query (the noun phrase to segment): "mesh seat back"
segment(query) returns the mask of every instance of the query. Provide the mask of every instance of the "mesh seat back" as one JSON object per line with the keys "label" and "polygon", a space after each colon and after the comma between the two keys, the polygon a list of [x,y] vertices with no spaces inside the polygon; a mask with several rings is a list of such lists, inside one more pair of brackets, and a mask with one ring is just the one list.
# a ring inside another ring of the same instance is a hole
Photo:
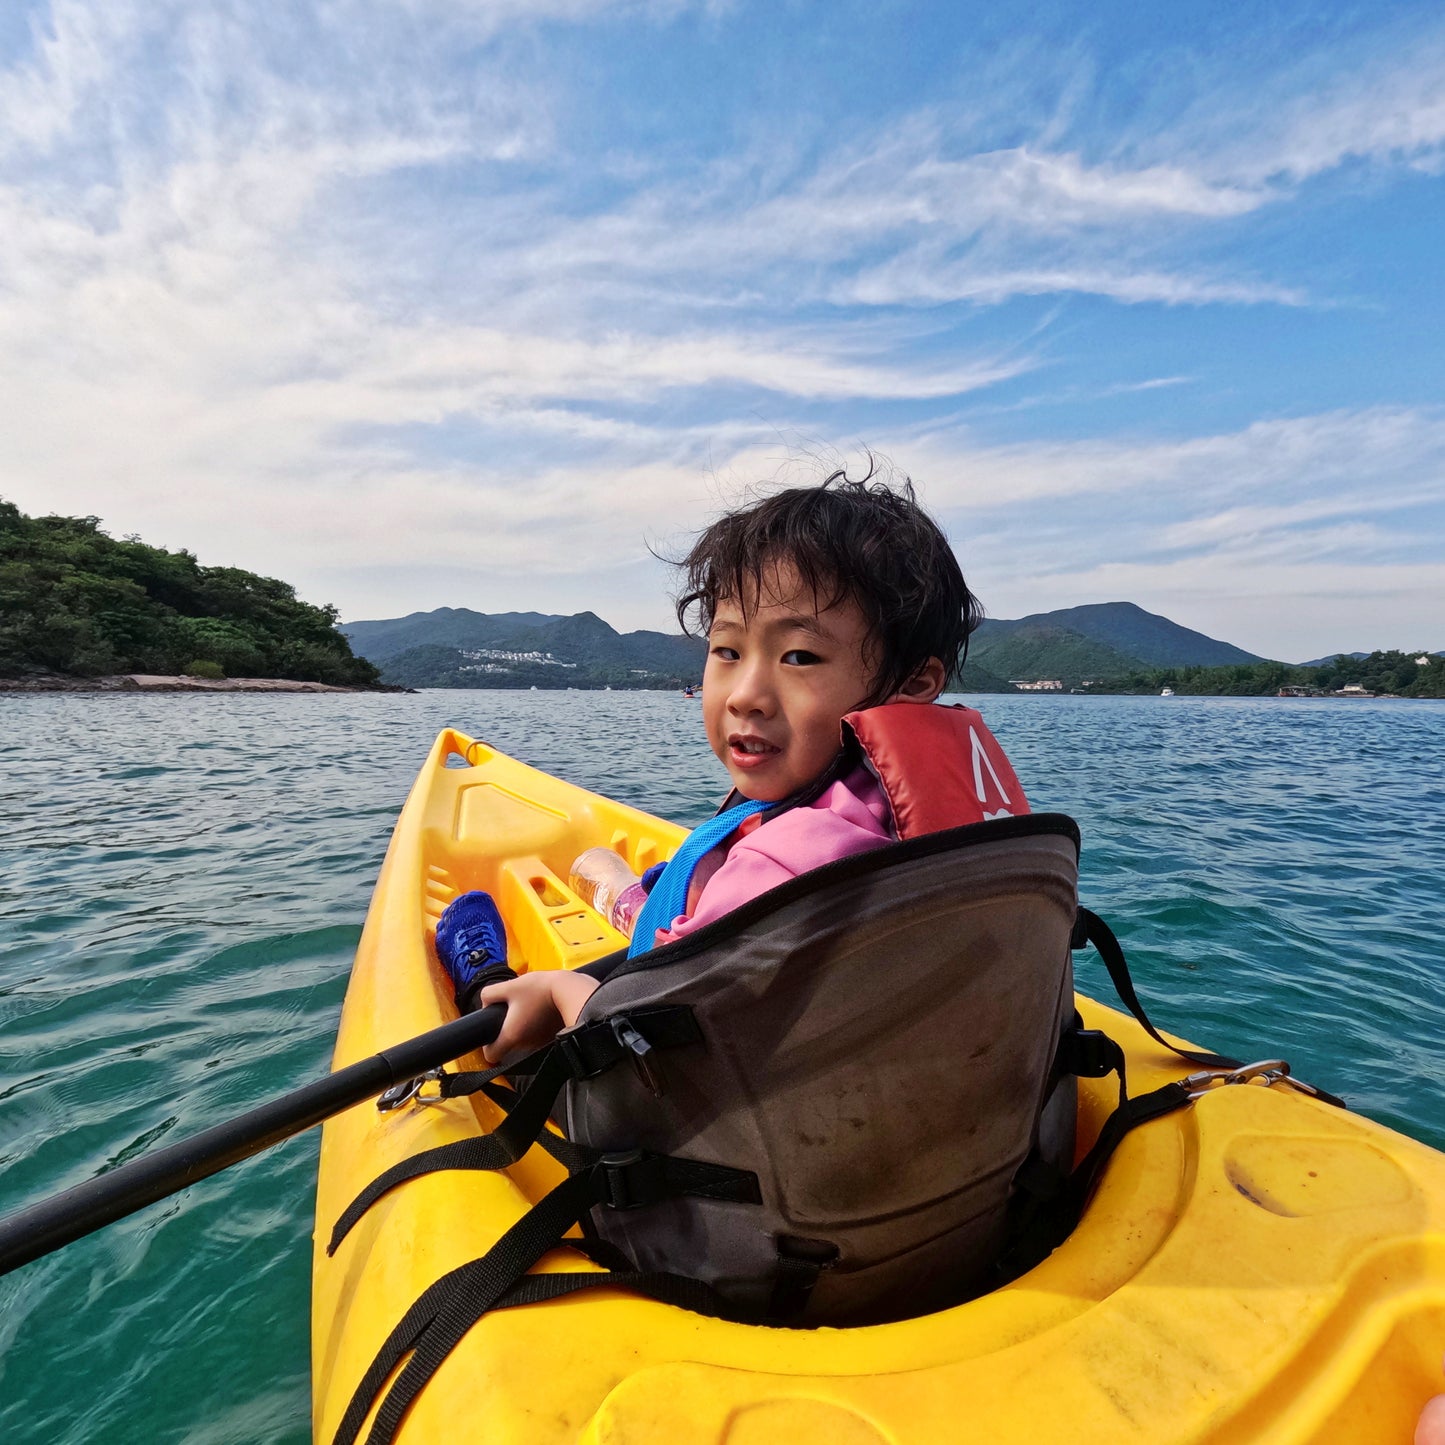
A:
{"label": "mesh seat back", "polygon": [[661,1093],[626,1066],[568,1089],[564,1125],[573,1140],[610,1150],[645,1150],[753,1170],[760,1181],[763,1206],[678,1197],[636,1210],[596,1209],[595,1230],[642,1267],[703,1278],[737,1306],[763,1316],[791,1259],[828,1259],[798,1323],[847,1324],[922,1314],[955,1302],[977,1289],[1002,1248],[1016,1173],[1033,1152],[1067,1172],[1073,1153],[1074,1087],[1051,1076],[1058,1039],[1074,1014],[1069,940],[1076,913],[1078,834],[1067,818],[1037,816],[979,824],[899,844],[804,875],[688,939],[639,957],[613,973],[587,1001],[583,1022],[655,1004],[687,1004],[699,1023],[703,1043],[669,1051],[654,1068]]}

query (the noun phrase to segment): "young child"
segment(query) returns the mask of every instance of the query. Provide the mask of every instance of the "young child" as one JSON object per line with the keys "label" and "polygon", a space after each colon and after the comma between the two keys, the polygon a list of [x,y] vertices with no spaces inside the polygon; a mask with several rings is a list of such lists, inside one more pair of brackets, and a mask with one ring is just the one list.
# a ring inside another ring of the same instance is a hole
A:
{"label": "young child", "polygon": [[[837,472],[815,487],[783,491],[720,519],[703,532],[682,565],[687,576],[676,610],[685,631],[694,607],[710,645],[703,678],[703,717],[709,744],[732,778],[731,813],[698,829],[678,854],[720,835],[684,884],[668,887],[665,873],[639,920],[632,953],[680,939],[802,872],[888,843],[900,836],[900,810],[919,815],[927,832],[931,765],[949,766],[939,758],[914,758],[890,798],[862,749],[844,747],[843,720],[887,704],[932,705],[966,653],[967,639],[983,615],[942,532],[917,503],[909,483],[896,488]],[[545,1044],[559,1029],[571,1026],[599,981],[585,972],[542,971],[476,988],[505,956],[505,931],[489,896],[471,892],[453,901],[437,927],[437,950],[464,1007],[506,1003],[506,1023],[485,1056],[494,1063]],[[1021,788],[993,738],[977,723],[950,762],[954,775],[971,770],[983,818],[1028,810]],[[654,903],[664,896],[686,899],[678,913],[659,918]]]}

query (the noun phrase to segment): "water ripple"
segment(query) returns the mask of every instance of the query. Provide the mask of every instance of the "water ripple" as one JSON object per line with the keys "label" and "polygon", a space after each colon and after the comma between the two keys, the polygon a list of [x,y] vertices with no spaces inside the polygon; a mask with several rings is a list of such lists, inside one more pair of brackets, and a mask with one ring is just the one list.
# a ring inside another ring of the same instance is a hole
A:
{"label": "water ripple", "polygon": [[[689,824],[716,805],[725,782],[702,738],[697,703],[663,694],[428,693],[414,696],[0,696],[0,1210],[36,1201],[155,1145],[214,1124],[325,1072],[352,952],[394,820],[434,732],[453,723],[538,766]],[[1084,898],[1114,923],[1158,1021],[1201,1042],[1252,1058],[1280,1052],[1367,1113],[1444,1146],[1445,904],[1445,705],[1008,697],[979,700],[1039,807],[1072,813],[1084,829]],[[287,1143],[0,1281],[0,1438],[15,1442],[203,1445],[309,1439],[307,1318],[316,1138]],[[1079,976],[1090,992],[1110,996],[1102,968],[1086,957]]]}

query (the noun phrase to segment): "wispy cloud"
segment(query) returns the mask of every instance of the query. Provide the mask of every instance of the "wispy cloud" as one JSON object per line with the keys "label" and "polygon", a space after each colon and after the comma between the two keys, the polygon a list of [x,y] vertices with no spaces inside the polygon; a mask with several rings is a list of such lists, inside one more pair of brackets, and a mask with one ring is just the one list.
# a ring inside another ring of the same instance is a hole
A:
{"label": "wispy cloud", "polygon": [[[325,585],[350,613],[385,611],[373,579],[390,566],[389,598],[406,608],[404,576],[481,574],[494,591],[558,571],[648,566],[642,538],[689,527],[715,502],[716,476],[768,475],[780,435],[870,436],[926,482],[936,505],[1031,569],[1030,587],[1095,589],[1127,573],[1141,588],[1215,572],[1216,592],[1311,567],[1371,565],[1421,588],[1402,510],[1441,504],[1442,421],[1419,404],[1330,404],[1232,426],[1186,410],[1197,358],[1117,349],[1117,364],[1063,357],[1034,298],[1086,298],[1117,309],[1321,314],[1337,300],[1317,269],[1296,275],[1273,251],[1232,247],[1332,175],[1432,170],[1445,148],[1445,31],[1385,35],[1358,60],[1327,50],[1241,82],[1204,66],[1184,104],[1102,117],[1102,77],[1069,53],[1040,79],[1027,52],[1001,61],[956,104],[937,97],[802,139],[761,137],[738,116],[734,141],[651,151],[594,134],[608,117],[581,109],[548,34],[584,26],[599,58],[619,35],[659,43],[694,10],[746,33],[749,8],[650,0],[416,0],[246,7],[236,0],[51,0],[0,78],[0,490],[30,506],[101,513],[119,529]],[[1162,404],[1124,435],[1090,423],[1045,441],[1003,421],[1042,408],[1009,385],[1046,366],[1053,398]],[[983,561],[993,593],[1031,611],[1023,583]],[[959,397],[1000,394],[991,410],[961,429]]]}
{"label": "wispy cloud", "polygon": [[1435,28],[1387,31],[1382,41],[1369,39],[1347,61],[1341,56],[1306,55],[1296,67],[1281,74],[1270,89],[1224,111],[1236,133],[1220,144],[1211,171],[1231,175],[1243,186],[1261,186],[1273,181],[1300,182],[1334,170],[1353,160],[1436,169],[1445,148],[1445,37]]}
{"label": "wispy cloud", "polygon": [[1382,478],[1409,478],[1410,500],[1445,500],[1445,414],[1406,408],[1381,407],[1256,422],[1240,431],[1169,440],[1087,439],[1048,443],[1023,442],[1000,446],[970,446],[965,432],[918,430],[906,440],[911,453],[925,460],[930,473],[950,480],[938,482],[947,505],[964,508],[991,508],[1026,500],[1140,491],[1165,495],[1171,507],[1187,508],[1204,498],[1223,505],[1244,496],[1296,497],[1318,506],[1318,488],[1352,486],[1362,508],[1390,493]]}
{"label": "wispy cloud", "polygon": [[[1438,566],[1439,539],[1445,523],[1445,412],[1376,408],[1260,422],[1239,431],[1164,441],[1093,440],[994,447],[971,445],[966,431],[899,438],[892,449],[930,479],[928,499],[948,516],[960,556],[995,614],[1009,616],[1088,601],[1130,600],[1272,655],[1308,654],[1323,631],[1348,624],[1359,645],[1405,645],[1399,629],[1404,616],[1445,617],[1445,574]],[[1298,596],[1293,618],[1261,600]],[[1385,600],[1395,588],[1397,613],[1387,629]],[[1379,601],[1354,616],[1352,600],[1364,595]]]}
{"label": "wispy cloud", "polygon": [[1164,271],[1136,270],[1109,264],[991,270],[970,259],[941,261],[918,253],[895,257],[885,264],[859,273],[838,290],[838,299],[870,305],[931,304],[961,301],[996,304],[1017,296],[1041,296],[1073,293],[1098,296],[1128,304],[1159,303],[1166,305],[1255,304],[1305,305],[1309,297],[1299,288],[1251,280],[1218,278]]}

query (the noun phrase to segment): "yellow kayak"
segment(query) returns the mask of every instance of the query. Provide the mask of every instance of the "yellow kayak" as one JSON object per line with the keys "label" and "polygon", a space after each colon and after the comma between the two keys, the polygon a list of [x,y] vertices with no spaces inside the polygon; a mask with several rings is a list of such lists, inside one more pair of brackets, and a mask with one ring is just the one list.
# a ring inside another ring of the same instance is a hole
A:
{"label": "yellow kayak", "polygon": [[[491,1445],[773,1445],[937,1445],[941,1442],[1215,1442],[1219,1445],[1406,1445],[1424,1400],[1436,1392],[1445,1337],[1445,1154],[1287,1087],[1244,1084],[1214,1089],[1189,1107],[1138,1128],[1124,1139],[1078,1229],[1048,1260],[999,1291],[930,1317],[853,1329],[790,1330],[730,1323],[604,1289],[485,1315],[448,1357],[404,1418],[398,1441]],[[378,882],[341,1016],[334,1067],[347,1065],[455,1017],[449,986],[430,949],[437,918],[454,895],[477,887],[493,892],[506,918],[513,969],[573,968],[627,943],[568,890],[569,863],[590,845],[614,847],[637,872],[671,855],[685,830],[532,769],[454,730],[441,733],[402,813]],[[384,1113],[364,1104],[327,1122],[322,1137],[313,1282],[314,1437],[329,1445],[355,1388],[389,1332],[429,1284],[482,1253],[563,1175],[560,1165],[537,1147],[506,1173],[451,1171],[420,1176],[382,1197],[329,1258],[324,1246],[344,1206],[382,1170],[418,1152],[494,1129],[501,1113],[483,1093]],[[1104,1029],[1126,1049],[1133,1094],[1190,1072],[1128,1017],[1080,997],[1086,1026]],[[1086,1149],[1116,1101],[1114,1080],[1080,1080],[1079,1149]],[[545,1257],[542,1270],[593,1270],[582,1254],[564,1248]]]}

